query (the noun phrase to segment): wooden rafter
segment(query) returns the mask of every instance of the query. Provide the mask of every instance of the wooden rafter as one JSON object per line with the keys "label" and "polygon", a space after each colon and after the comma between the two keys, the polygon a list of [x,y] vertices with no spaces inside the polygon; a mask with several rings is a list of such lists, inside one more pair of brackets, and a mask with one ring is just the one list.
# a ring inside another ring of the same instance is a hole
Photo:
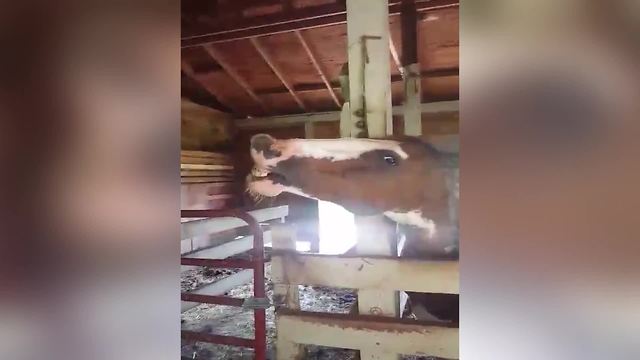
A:
{"label": "wooden rafter", "polygon": [[[240,27],[236,24],[232,24],[210,30],[205,33],[183,37],[181,41],[181,48],[231,41],[300,30],[334,25],[346,23],[346,7],[340,3],[314,7],[307,9],[292,11],[287,13],[257,17],[243,21],[244,26]],[[432,0],[426,1],[418,0],[415,7],[417,11],[422,12],[436,10],[444,8],[459,6],[459,0]],[[389,16],[399,15],[401,6],[399,1],[389,5]]]}
{"label": "wooden rafter", "polygon": [[401,22],[402,52],[403,56],[401,66],[406,66],[418,63],[418,31],[417,20],[418,22],[415,0],[403,0],[401,4]]}
{"label": "wooden rafter", "polygon": [[317,59],[317,56],[310,46],[304,35],[301,31],[296,30],[295,33],[300,42],[305,50],[308,56],[312,62],[318,74],[324,83],[332,98],[338,107],[339,109],[341,106],[340,102],[334,90],[325,73],[322,69]]}
{"label": "wooden rafter", "polygon": [[268,113],[271,112],[267,105],[264,102],[255,92],[242,76],[237,72],[231,64],[227,62],[216,48],[211,45],[204,45],[203,48],[224,70],[253,100],[261,106],[264,111]]}
{"label": "wooden rafter", "polygon": [[[300,84],[294,86],[294,90],[298,93],[322,91],[327,89],[328,86],[335,93],[335,89],[340,89],[340,83],[336,80],[335,82],[323,83]],[[459,76],[459,71],[456,67],[451,69],[439,69],[422,71],[420,75],[423,78],[435,78],[446,77]],[[259,95],[269,95],[286,93],[288,90],[285,88],[279,87],[281,88],[275,88],[263,89],[255,92]],[[391,83],[404,81],[401,75],[392,75],[390,79]]]}
{"label": "wooden rafter", "polygon": [[404,77],[404,71],[400,61],[400,58],[395,45],[392,37],[390,35],[389,40],[389,48],[395,65],[400,74]]}
{"label": "wooden rafter", "polygon": [[244,115],[235,107],[230,104],[226,103],[222,103],[221,99],[218,93],[218,90],[211,87],[207,82],[203,81],[201,77],[195,72],[193,68],[186,60],[182,59],[181,62],[181,69],[184,73],[187,76],[197,83],[215,98],[219,102],[226,107],[232,110],[236,114]]}
{"label": "wooden rafter", "polygon": [[271,69],[285,87],[292,97],[303,111],[306,111],[307,109],[305,105],[300,98],[296,93],[293,88],[290,84],[286,79],[283,74],[280,70],[275,64],[273,60],[264,47],[259,39],[260,38],[251,38],[250,40],[255,49],[256,49],[265,62]]}

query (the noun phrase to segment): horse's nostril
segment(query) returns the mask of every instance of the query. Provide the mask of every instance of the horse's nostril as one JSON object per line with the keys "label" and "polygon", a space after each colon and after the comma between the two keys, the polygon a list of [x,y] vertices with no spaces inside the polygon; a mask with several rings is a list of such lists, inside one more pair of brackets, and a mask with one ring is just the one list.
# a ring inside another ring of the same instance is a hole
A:
{"label": "horse's nostril", "polygon": [[281,156],[281,152],[277,150],[272,149],[272,145],[275,143],[275,139],[269,135],[265,134],[257,134],[252,137],[250,141],[251,148],[258,152],[262,152],[264,157],[268,159]]}

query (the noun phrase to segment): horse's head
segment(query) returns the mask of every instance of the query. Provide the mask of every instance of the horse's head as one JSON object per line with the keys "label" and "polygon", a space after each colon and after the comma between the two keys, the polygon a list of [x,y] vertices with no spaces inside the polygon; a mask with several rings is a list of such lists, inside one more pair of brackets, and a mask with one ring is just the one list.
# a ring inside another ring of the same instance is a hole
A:
{"label": "horse's head", "polygon": [[420,222],[427,218],[434,220],[445,217],[448,207],[449,193],[442,170],[446,166],[447,156],[425,141],[411,137],[376,139],[359,139],[349,138],[325,140],[311,140],[301,139],[279,140],[268,135],[260,134],[251,139],[251,152],[255,166],[248,178],[248,188],[251,193],[266,196],[276,196],[283,191],[337,203],[353,213],[360,215],[386,214],[393,219],[402,223]]}

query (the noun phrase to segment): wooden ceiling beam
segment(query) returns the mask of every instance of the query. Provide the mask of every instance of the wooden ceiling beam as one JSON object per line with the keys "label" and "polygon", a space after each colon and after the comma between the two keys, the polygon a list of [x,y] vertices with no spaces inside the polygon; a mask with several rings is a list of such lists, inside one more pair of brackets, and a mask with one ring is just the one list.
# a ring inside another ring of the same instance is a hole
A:
{"label": "wooden ceiling beam", "polygon": [[270,113],[271,111],[261,98],[256,94],[252,88],[247,82],[234,68],[231,64],[227,62],[217,49],[210,45],[204,45],[203,48],[224,70],[256,103],[258,103],[265,112]]}
{"label": "wooden ceiling beam", "polygon": [[[341,3],[325,5],[271,15],[260,16],[243,20],[240,28],[235,23],[209,30],[205,33],[183,37],[180,42],[182,48],[232,41],[293,31],[334,25],[346,23],[346,7]],[[416,0],[416,8],[417,12],[423,12],[459,6],[459,0],[432,0],[426,1]],[[401,11],[401,5],[398,1],[389,4],[389,16],[399,15]]]}
{"label": "wooden ceiling beam", "polygon": [[398,53],[392,37],[390,35],[389,40],[389,46],[390,52],[397,69],[402,77],[404,77],[404,70],[401,64],[399,55]]}
{"label": "wooden ceiling beam", "polygon": [[[459,69],[444,69],[430,70],[421,72],[421,78],[434,78],[455,76],[459,76]],[[294,90],[298,93],[307,92],[323,91],[327,89],[327,83],[317,83],[315,84],[301,84],[294,86]],[[259,95],[268,95],[285,93],[289,90],[285,88],[271,88],[257,91],[255,92]],[[404,81],[401,75],[391,75],[391,83]],[[333,89],[340,89],[340,83],[336,81],[337,82],[329,82],[329,86]]]}
{"label": "wooden ceiling beam", "polygon": [[271,69],[285,87],[295,101],[302,110],[306,112],[307,108],[300,98],[296,93],[293,88],[286,79],[280,70],[275,64],[273,60],[264,47],[259,39],[260,38],[251,38],[250,40],[252,44],[257,51],[265,62]]}
{"label": "wooden ceiling beam", "polygon": [[295,33],[297,37],[304,49],[312,63],[316,71],[325,85],[331,96],[338,108],[341,108],[341,104],[335,92],[333,87],[330,83],[325,73],[319,63],[317,59],[317,55],[314,50],[310,47],[309,43],[302,32],[296,29]]}
{"label": "wooden ceiling beam", "polygon": [[181,69],[184,74],[196,83],[210,94],[223,106],[228,108],[236,114],[241,115],[246,115],[246,113],[241,112],[235,107],[227,103],[222,102],[217,90],[213,88],[202,79],[193,69],[193,68],[186,60],[182,59],[181,62]]}

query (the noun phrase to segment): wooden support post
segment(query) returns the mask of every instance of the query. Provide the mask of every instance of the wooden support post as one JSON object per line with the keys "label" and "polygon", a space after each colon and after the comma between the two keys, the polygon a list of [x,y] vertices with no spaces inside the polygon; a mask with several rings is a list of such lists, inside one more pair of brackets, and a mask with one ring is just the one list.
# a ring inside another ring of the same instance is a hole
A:
{"label": "wooden support post", "polygon": [[[392,114],[390,80],[389,37],[389,13],[387,0],[347,0],[348,61],[349,85],[349,106],[345,107],[341,115],[341,134],[356,137],[380,137],[392,134]],[[357,250],[360,255],[388,255],[395,256],[397,252],[396,242],[389,225],[380,215],[372,217],[356,217],[357,235]],[[362,314],[396,317],[400,316],[397,291],[361,290],[358,294],[358,311]],[[360,359],[397,360],[399,355],[377,351],[371,348],[360,349]]]}
{"label": "wooden support post", "polygon": [[[283,307],[289,310],[300,310],[299,295],[298,285],[289,285],[288,284],[274,284],[273,294],[276,311],[280,308]],[[275,252],[296,252],[296,240],[294,232],[290,226],[283,224],[275,224],[271,226],[272,240],[272,246]],[[276,356],[277,360],[299,360],[303,359],[304,350],[302,346],[292,341],[282,334],[280,326],[276,326],[277,331],[276,348]],[[284,261],[282,257],[274,257],[272,261],[272,266],[271,270],[273,278],[280,279],[286,278],[285,267]]]}
{"label": "wooden support post", "polygon": [[360,137],[367,134],[359,125],[367,126],[368,136],[375,137],[384,136],[392,133],[392,123],[390,81],[389,37],[389,12],[387,0],[347,0],[347,24],[349,83],[349,99],[351,110],[351,136]]}
{"label": "wooden support post", "polygon": [[421,107],[421,88],[420,65],[418,61],[417,44],[418,29],[417,28],[417,13],[414,0],[403,0],[401,6],[401,26],[403,57],[402,61],[404,78],[403,77],[404,89],[404,131],[405,135],[419,136],[422,135]]}

